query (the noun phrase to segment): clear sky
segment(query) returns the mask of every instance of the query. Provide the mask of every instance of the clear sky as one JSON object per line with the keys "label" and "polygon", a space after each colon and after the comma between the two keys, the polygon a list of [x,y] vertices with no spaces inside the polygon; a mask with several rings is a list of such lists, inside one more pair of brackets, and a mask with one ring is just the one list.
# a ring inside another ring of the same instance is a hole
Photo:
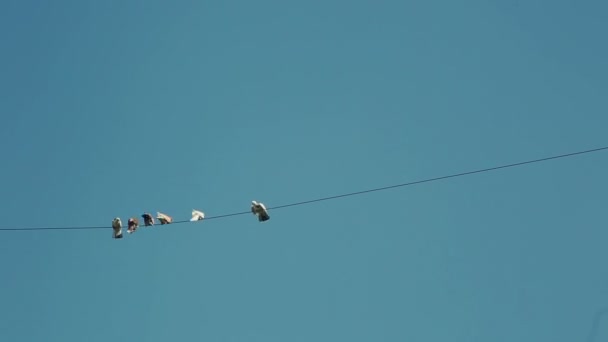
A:
{"label": "clear sky", "polygon": [[[571,0],[457,1],[169,1],[7,0],[0,2],[0,130],[2,227],[108,225],[116,215],[124,219],[157,210],[184,221],[195,207],[210,216],[246,211],[254,199],[273,206],[607,145],[608,2]],[[112,240],[110,230],[0,232],[0,341],[264,341],[570,342],[590,339],[594,320],[608,305],[608,233],[606,226],[608,151],[594,154],[273,211],[269,222],[260,223],[251,215],[139,230],[121,240]],[[608,319],[596,319],[595,341],[608,340]]]}

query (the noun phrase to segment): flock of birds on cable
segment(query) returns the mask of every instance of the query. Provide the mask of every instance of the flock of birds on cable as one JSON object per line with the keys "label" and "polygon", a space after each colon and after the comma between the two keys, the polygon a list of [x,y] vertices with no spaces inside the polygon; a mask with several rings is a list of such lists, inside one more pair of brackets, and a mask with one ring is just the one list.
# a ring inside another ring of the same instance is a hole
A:
{"label": "flock of birds on cable", "polygon": [[[258,217],[259,222],[269,221],[270,217],[266,208],[263,203],[259,203],[255,201],[252,201],[251,212]],[[123,227],[121,218],[117,217],[112,220],[113,238],[118,239],[124,238],[122,229]],[[133,217],[128,219],[127,228],[127,232],[130,234],[135,232],[139,226],[139,222],[137,218]],[[144,221],[144,226],[148,227],[156,225],[154,218],[150,213],[145,213],[141,215]],[[174,220],[169,216],[159,212],[157,212],[157,218],[161,225],[170,224]],[[192,210],[192,217],[189,221],[198,221],[203,220],[205,216],[203,212],[196,210]]]}

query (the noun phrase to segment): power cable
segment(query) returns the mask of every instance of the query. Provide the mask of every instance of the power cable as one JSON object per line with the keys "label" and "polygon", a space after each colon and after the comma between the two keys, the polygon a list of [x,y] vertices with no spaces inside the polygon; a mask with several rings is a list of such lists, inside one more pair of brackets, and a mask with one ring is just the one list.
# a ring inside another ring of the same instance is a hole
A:
{"label": "power cable", "polygon": [[[608,146],[598,148],[547,157],[493,167],[470,171],[449,175],[410,182],[377,188],[354,192],[326,197],[320,198],[272,207],[266,209],[273,210],[302,205],[363,194],[419,184],[437,181],[446,179],[487,172],[508,168],[543,162],[551,160],[564,158],[608,150]],[[111,225],[107,226],[84,226],[62,227],[36,227],[14,228],[0,228],[0,231],[22,231],[45,230],[82,230],[105,229],[111,228]],[[252,213],[249,211],[205,217],[204,221],[248,214]],[[182,220],[184,221],[175,221],[170,224],[191,223],[199,222],[199,221]]]}

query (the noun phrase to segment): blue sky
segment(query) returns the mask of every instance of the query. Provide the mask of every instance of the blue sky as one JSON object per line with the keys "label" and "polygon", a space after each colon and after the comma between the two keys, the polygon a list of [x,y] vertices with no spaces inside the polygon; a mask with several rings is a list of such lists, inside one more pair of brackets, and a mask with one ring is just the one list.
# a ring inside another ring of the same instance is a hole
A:
{"label": "blue sky", "polygon": [[[599,1],[250,1],[8,1],[0,3],[0,102],[1,204],[4,214],[2,227],[108,225],[116,215],[124,219],[159,210],[183,221],[194,207],[211,216],[246,211],[253,198],[272,206],[597,147],[606,146],[608,61],[606,3]],[[145,229],[118,241],[106,230],[2,232],[0,239],[0,339],[8,341],[309,341],[472,341],[567,342],[588,339],[596,315],[608,306],[608,286],[605,208],[608,190],[608,154],[600,153],[274,211],[263,225],[251,215]],[[608,318],[597,321],[595,341],[608,339]]]}

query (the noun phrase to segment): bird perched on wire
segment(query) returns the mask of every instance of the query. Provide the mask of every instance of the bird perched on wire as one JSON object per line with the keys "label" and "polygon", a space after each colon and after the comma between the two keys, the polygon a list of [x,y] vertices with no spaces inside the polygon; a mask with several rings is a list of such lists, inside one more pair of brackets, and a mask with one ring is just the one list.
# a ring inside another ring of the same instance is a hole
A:
{"label": "bird perched on wire", "polygon": [[268,220],[271,218],[270,217],[266,208],[263,203],[259,203],[255,201],[252,201],[251,210],[252,213],[258,217],[259,222],[263,222]]}
{"label": "bird perched on wire", "polygon": [[122,223],[120,218],[116,217],[117,218],[114,218],[112,222],[113,234],[113,238],[118,239],[122,238],[123,237],[122,232]]}

